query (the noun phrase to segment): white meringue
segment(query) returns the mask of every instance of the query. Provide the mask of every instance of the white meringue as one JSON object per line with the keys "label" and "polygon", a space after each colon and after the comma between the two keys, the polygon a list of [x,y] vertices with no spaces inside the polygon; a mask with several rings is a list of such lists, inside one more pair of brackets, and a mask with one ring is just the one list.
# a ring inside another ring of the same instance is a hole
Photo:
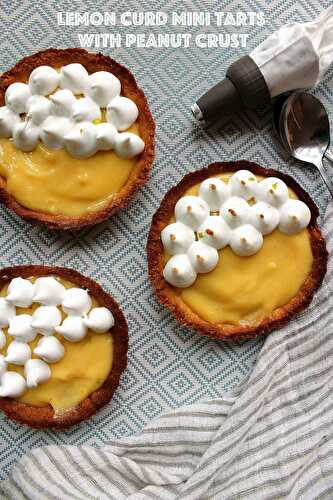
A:
{"label": "white meringue", "polygon": [[34,294],[35,290],[33,283],[26,279],[19,277],[17,277],[12,279],[8,286],[6,300],[12,304],[19,307],[30,307],[33,301]]}
{"label": "white meringue", "polygon": [[7,370],[7,364],[5,360],[5,358],[1,353],[0,356],[0,380],[1,378]]}
{"label": "white meringue", "polygon": [[273,206],[278,208],[288,200],[289,196],[288,188],[286,184],[278,178],[270,177],[261,181],[258,185],[258,198],[263,201]]}
{"label": "white meringue", "polygon": [[206,201],[211,211],[218,211],[224,202],[229,198],[230,194],[230,189],[228,185],[220,179],[213,177],[204,180],[201,184],[199,190],[199,196]]}
{"label": "white meringue", "polygon": [[96,126],[89,122],[80,122],[75,125],[64,137],[64,142],[66,149],[71,156],[78,158],[87,158],[95,154],[97,149]]}
{"label": "white meringue", "polygon": [[254,174],[247,170],[239,170],[232,175],[229,181],[232,196],[241,197],[247,201],[252,198],[256,198],[257,194],[257,189],[258,183],[256,178]]}
{"label": "white meringue", "polygon": [[210,212],[209,207],[206,201],[196,196],[189,195],[183,197],[178,200],[175,206],[175,215],[177,222],[179,221],[196,231],[207,217],[208,217]]}
{"label": "white meringue", "polygon": [[14,112],[20,114],[26,112],[26,105],[28,100],[31,95],[30,89],[28,85],[24,83],[19,82],[15,82],[8,87],[5,94],[5,102],[8,107]]}
{"label": "white meringue", "polygon": [[13,133],[13,142],[17,148],[25,152],[29,152],[36,148],[39,138],[40,133],[40,129],[36,126],[30,122],[25,121],[18,123],[14,126]]}
{"label": "white meringue", "polygon": [[216,266],[219,260],[219,256],[217,250],[211,246],[205,244],[200,241],[195,241],[190,247],[187,252],[187,256],[188,256],[193,267],[197,273],[207,273],[213,270]]}
{"label": "white meringue", "polygon": [[65,117],[55,116],[49,116],[43,123],[41,127],[40,137],[43,143],[48,147],[55,150],[61,149],[64,145],[64,136],[70,132],[73,127],[73,123],[69,119]]}
{"label": "white meringue", "polygon": [[289,199],[280,209],[280,217],[279,230],[283,233],[291,235],[297,233],[301,231],[307,227],[309,223],[311,218],[311,214],[310,210],[307,205],[303,202],[299,200]]}
{"label": "white meringue", "polygon": [[0,328],[4,328],[8,327],[9,323],[9,320],[16,316],[16,309],[14,305],[8,302],[7,301],[4,297],[0,297]]}
{"label": "white meringue", "polygon": [[51,276],[47,276],[43,277],[37,278],[34,284],[35,286],[35,291],[33,301],[45,305],[50,305],[56,306],[60,305],[63,299],[66,289],[58,280]]}
{"label": "white meringue", "polygon": [[84,98],[77,99],[73,107],[72,117],[74,121],[80,122],[85,121],[92,121],[96,119],[101,119],[101,111],[99,106],[89,97],[82,97]]}
{"label": "white meringue", "polygon": [[59,84],[60,88],[64,89],[68,89],[76,94],[85,93],[89,86],[89,76],[87,71],[84,66],[79,63],[73,63],[62,67],[60,73],[60,79]]}
{"label": "white meringue", "polygon": [[57,88],[59,81],[59,73],[53,68],[49,66],[44,65],[36,68],[31,72],[29,79],[29,86],[32,94],[36,94],[38,95],[45,96],[53,92]]}
{"label": "white meringue", "polygon": [[180,222],[176,222],[168,225],[163,229],[161,233],[161,237],[164,248],[169,254],[173,255],[185,253],[190,246],[195,240],[195,235],[194,231],[184,224]]}
{"label": "white meringue", "polygon": [[22,395],[26,388],[26,382],[23,376],[16,372],[12,371],[6,371],[1,378],[0,393],[0,397],[11,397],[15,398]]}
{"label": "white meringue", "polygon": [[31,326],[31,321],[32,317],[28,314],[20,314],[9,320],[8,334],[15,338],[17,340],[23,342],[30,342],[34,340],[37,334],[35,330]]}
{"label": "white meringue", "polygon": [[230,239],[230,228],[221,216],[208,216],[199,228],[198,233],[199,241],[214,248],[218,250],[223,248],[229,243]]}
{"label": "white meringue", "polygon": [[37,126],[42,124],[50,114],[51,104],[50,100],[43,96],[37,95],[33,95],[28,99],[27,106],[27,119],[32,121]]}
{"label": "white meringue", "polygon": [[52,336],[42,337],[39,341],[33,352],[42,359],[46,362],[50,363],[54,363],[62,359],[65,353],[65,349],[63,345],[56,337]]}
{"label": "white meringue", "polygon": [[246,201],[242,198],[232,196],[224,203],[220,210],[220,214],[223,218],[230,228],[235,228],[242,225],[246,224],[248,221],[250,213],[250,207]]}
{"label": "white meringue", "polygon": [[138,135],[128,132],[124,132],[118,134],[115,138],[115,144],[114,148],[117,154],[120,158],[127,159],[133,158],[138,155],[142,153],[145,147],[145,143]]}
{"label": "white meringue", "polygon": [[112,124],[105,122],[95,125],[96,129],[96,144],[98,150],[109,150],[114,148],[118,134],[117,130]]}
{"label": "white meringue", "polygon": [[73,287],[74,288],[67,289],[65,292],[62,303],[62,307],[65,313],[69,315],[83,316],[83,315],[88,313],[92,305],[91,299],[87,290],[82,289]]}
{"label": "white meringue", "polygon": [[26,379],[26,384],[28,388],[34,388],[43,383],[47,381],[51,376],[51,370],[47,363],[42,360],[38,359],[31,359],[26,362],[24,370],[25,375]]}
{"label": "white meringue", "polygon": [[67,117],[67,118],[72,116],[74,106],[76,102],[75,95],[68,89],[62,89],[49,96],[51,102],[51,106],[50,113],[53,115],[61,117]]}
{"label": "white meringue", "polygon": [[105,108],[110,101],[117,96],[119,96],[121,91],[121,83],[119,79],[109,72],[103,71],[99,71],[94,73],[89,76],[89,86],[87,90],[87,95],[97,103],[100,107]]}
{"label": "white meringue", "polygon": [[86,318],[84,318],[84,323],[88,328],[96,333],[104,333],[111,329],[114,325],[114,318],[110,310],[105,307],[96,307],[91,310]]}
{"label": "white meringue", "polygon": [[7,338],[6,340],[6,336],[2,329],[0,329],[0,350],[4,348],[6,344]]}
{"label": "white meringue", "polygon": [[134,101],[128,98],[122,96],[118,96],[113,99],[109,103],[107,107],[107,120],[111,123],[116,127],[118,131],[124,131],[128,129],[136,120],[138,116],[139,111]]}
{"label": "white meringue", "polygon": [[249,256],[253,255],[258,252],[261,248],[263,244],[263,237],[261,233],[250,224],[245,224],[233,230],[231,234],[230,245],[235,254],[242,256]]}
{"label": "white meringue", "polygon": [[31,349],[29,344],[14,340],[8,345],[7,353],[5,358],[5,362],[17,365],[24,365],[27,360],[31,358]]}
{"label": "white meringue", "polygon": [[63,322],[61,326],[56,327],[55,330],[63,336],[67,340],[71,342],[78,342],[86,336],[87,332],[87,327],[84,322],[83,318],[79,316],[68,316]]}
{"label": "white meringue", "polygon": [[197,274],[192,265],[188,256],[184,254],[180,254],[172,257],[166,264],[163,271],[163,275],[165,280],[172,285],[181,288],[185,288],[190,286],[196,281]]}
{"label": "white meringue", "polygon": [[59,326],[62,320],[62,316],[60,310],[55,306],[41,306],[36,309],[32,315],[31,326],[33,328],[39,333],[47,336],[52,334],[56,326]]}
{"label": "white meringue", "polygon": [[251,211],[251,221],[254,226],[261,234],[266,235],[271,233],[275,230],[279,223],[280,219],[279,211],[274,207],[264,202],[261,201],[250,207]]}
{"label": "white meringue", "polygon": [[21,122],[21,119],[19,115],[6,106],[2,106],[0,109],[0,137],[8,138],[12,136],[14,128],[17,124]]}

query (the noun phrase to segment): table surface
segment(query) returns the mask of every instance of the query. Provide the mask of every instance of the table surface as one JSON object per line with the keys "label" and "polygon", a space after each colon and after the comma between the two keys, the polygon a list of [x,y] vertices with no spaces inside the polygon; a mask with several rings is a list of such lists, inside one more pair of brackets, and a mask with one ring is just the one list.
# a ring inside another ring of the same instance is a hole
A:
{"label": "table surface", "polygon": [[[132,70],[146,94],[157,124],[157,154],[150,180],[138,194],[127,209],[105,223],[88,230],[64,233],[50,232],[42,227],[29,225],[2,207],[0,230],[1,266],[34,263],[66,266],[74,268],[95,279],[118,300],[127,318],[129,327],[129,363],[113,401],[87,422],[63,432],[37,431],[19,425],[1,416],[0,441],[0,478],[4,477],[14,462],[28,449],[49,444],[80,444],[101,445],[111,438],[117,438],[137,432],[150,420],[170,408],[218,396],[236,385],[248,374],[262,345],[262,339],[241,343],[228,344],[207,339],[179,326],[173,317],[157,303],[148,279],[145,246],[152,215],[166,191],[181,179],[184,174],[215,161],[246,159],[290,173],[314,196],[322,214],[328,202],[328,195],[318,175],[312,168],[302,169],[281,151],[274,137],[269,109],[248,113],[234,118],[226,128],[212,132],[201,129],[191,117],[190,105],[205,91],[220,79],[229,64],[247,51],[251,50],[271,32],[290,22],[304,22],[310,20],[331,4],[331,0],[294,1],[290,0],[184,1],[120,1],[116,3],[97,0],[87,0],[83,11],[91,12],[115,9],[119,12],[145,10],[178,11],[264,11],[267,23],[263,27],[221,28],[220,32],[241,32],[250,34],[247,49],[200,49],[192,47],[185,49],[155,49],[123,48],[102,50]],[[111,33],[113,28],[98,27],[58,27],[56,17],[57,11],[73,11],[82,2],[5,0],[2,4],[0,25],[1,72],[7,70],[22,57],[48,47],[78,47],[77,33]],[[331,110],[333,73],[332,68],[315,92]],[[142,27],[133,29],[117,28],[120,32],[148,33],[175,32],[174,27]],[[215,26],[196,28],[181,28],[176,32],[219,32]]]}

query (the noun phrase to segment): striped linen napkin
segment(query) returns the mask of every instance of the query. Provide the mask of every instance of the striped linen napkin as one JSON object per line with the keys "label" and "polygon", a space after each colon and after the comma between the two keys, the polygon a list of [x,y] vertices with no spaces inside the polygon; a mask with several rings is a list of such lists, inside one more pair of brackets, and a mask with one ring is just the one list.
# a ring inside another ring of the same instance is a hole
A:
{"label": "striped linen napkin", "polygon": [[[146,427],[140,435],[113,442],[101,449],[85,446],[51,446],[33,450],[18,462],[7,479],[0,484],[1,499],[63,500],[116,499],[206,500],[219,499],[331,499],[333,495],[333,337],[332,261],[324,282],[308,310],[286,327],[268,336],[252,373],[237,390],[221,398],[177,409],[161,417]],[[333,208],[329,207],[324,223],[324,230],[330,252],[333,246]]]}

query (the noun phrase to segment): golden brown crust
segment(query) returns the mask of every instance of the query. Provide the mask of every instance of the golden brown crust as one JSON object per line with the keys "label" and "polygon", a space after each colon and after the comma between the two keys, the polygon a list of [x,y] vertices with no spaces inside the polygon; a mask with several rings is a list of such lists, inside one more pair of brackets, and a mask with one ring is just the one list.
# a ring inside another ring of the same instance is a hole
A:
{"label": "golden brown crust", "polygon": [[0,409],[4,411],[8,417],[19,422],[35,428],[52,428],[58,430],[71,426],[89,418],[110,401],[119,383],[120,377],[127,365],[128,331],[126,320],[116,301],[99,286],[95,281],[82,275],[76,271],[68,268],[33,265],[7,267],[0,270],[0,289],[2,289],[8,281],[15,277],[23,277],[55,275],[60,277],[88,290],[101,306],[104,306],[111,310],[115,320],[115,325],[111,331],[114,341],[114,359],[112,368],[107,378],[101,387],[92,393],[76,407],[67,411],[61,415],[56,415],[51,406],[37,407],[27,405],[9,398],[0,398]]}
{"label": "golden brown crust", "polygon": [[[276,170],[263,168],[254,163],[246,161],[238,161],[236,162],[214,163],[203,169],[187,174],[181,181],[166,194],[159,208],[154,215],[147,242],[147,251],[149,274],[159,301],[171,311],[182,325],[188,326],[207,336],[225,340],[237,340],[251,338],[264,334],[281,327],[291,320],[295,315],[306,308],[311,301],[314,293],[321,283],[325,275],[327,266],[327,253],[325,241],[316,222],[318,215],[318,209],[310,197],[297,183],[293,178]],[[311,210],[311,220],[308,228],[313,256],[314,257],[311,272],[295,297],[284,306],[277,309],[259,324],[254,326],[244,325],[235,326],[209,322],[204,320],[187,306],[180,297],[175,294],[173,287],[166,282],[163,277],[164,260],[163,256],[164,252],[160,235],[163,228],[167,225],[174,214],[174,208],[177,201],[191,187],[201,182],[206,178],[226,172],[231,172],[246,168],[257,175],[278,177],[284,181]]]}
{"label": "golden brown crust", "polygon": [[55,49],[51,48],[21,59],[15,66],[0,77],[0,106],[4,105],[4,97],[7,87],[17,81],[26,82],[32,70],[41,65],[50,65],[56,68],[74,62],[83,64],[89,73],[97,71],[109,71],[120,79],[122,86],[122,95],[129,97],[137,104],[139,111],[138,123],[140,134],[145,143],[145,149],[138,159],[136,166],[132,171],[126,183],[110,202],[98,211],[78,217],[46,214],[26,208],[19,204],[7,189],[6,179],[0,177],[0,201],[19,215],[29,221],[37,221],[44,224],[50,228],[64,230],[73,229],[77,230],[87,226],[91,226],[103,221],[121,209],[126,207],[136,191],[147,181],[154,158],[155,124],[149,108],[147,100],[143,92],[138,86],[134,77],[128,69],[118,63],[110,57],[97,53],[91,53],[79,48],[65,49]]}

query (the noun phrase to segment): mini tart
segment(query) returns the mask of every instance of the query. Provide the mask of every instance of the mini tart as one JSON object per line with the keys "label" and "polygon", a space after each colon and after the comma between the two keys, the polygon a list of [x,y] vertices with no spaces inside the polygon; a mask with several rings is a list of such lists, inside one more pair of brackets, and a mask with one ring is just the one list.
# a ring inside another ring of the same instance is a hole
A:
{"label": "mini tart", "polygon": [[[315,292],[321,284],[326,272],[328,256],[325,241],[316,222],[318,215],[318,209],[310,197],[296,182],[292,177],[272,169],[267,169],[249,161],[236,161],[238,162],[214,163],[204,169],[187,174],[178,185],[174,186],[165,196],[159,208],[154,215],[147,242],[147,250],[149,275],[159,301],[173,313],[181,324],[192,328],[204,335],[224,340],[239,340],[252,338],[265,334],[286,324],[298,313],[306,308],[310,303]],[[161,239],[161,232],[170,222],[174,215],[174,208],[178,200],[192,187],[199,184],[207,178],[226,173],[231,173],[242,169],[249,170],[254,174],[264,177],[276,177],[282,180],[292,189],[299,199],[306,203],[311,212],[311,219],[307,228],[313,258],[312,267],[305,281],[296,294],[288,303],[276,309],[269,315],[256,324],[240,324],[235,325],[209,322],[202,318],[188,306],[176,292],[175,288],[166,282],[163,276],[163,270],[165,263],[164,249]]]}
{"label": "mini tart", "polygon": [[58,67],[73,63],[81,63],[87,70],[89,74],[99,71],[112,72],[122,83],[122,94],[135,102],[139,110],[137,122],[141,137],[145,143],[145,149],[137,158],[136,165],[122,188],[114,196],[111,201],[102,206],[99,210],[78,216],[71,216],[47,214],[24,207],[11,195],[7,188],[6,179],[0,176],[0,201],[17,214],[28,221],[36,221],[45,225],[52,229],[58,229],[63,230],[72,229],[76,230],[102,222],[115,213],[128,205],[135,192],[147,181],[154,158],[155,124],[149,108],[147,100],[143,92],[138,86],[134,77],[130,71],[110,57],[97,53],[91,53],[79,48],[63,49],[55,49],[51,48],[21,59],[15,66],[0,77],[0,106],[5,105],[5,93],[8,86],[15,82],[27,82],[30,74],[36,67],[43,65]]}
{"label": "mini tart", "polygon": [[34,265],[7,267],[0,271],[0,290],[13,278],[18,277],[26,278],[52,275],[59,277],[89,291],[92,297],[96,299],[99,305],[108,308],[114,316],[115,324],[111,331],[114,340],[112,369],[101,387],[93,392],[75,407],[56,415],[51,406],[31,406],[10,398],[0,398],[0,409],[4,411],[9,418],[34,428],[51,428],[58,430],[69,427],[89,418],[110,401],[118,386],[121,375],[127,364],[128,334],[128,329],[126,320],[116,301],[108,294],[94,281],[71,269],[59,267],[53,267]]}

